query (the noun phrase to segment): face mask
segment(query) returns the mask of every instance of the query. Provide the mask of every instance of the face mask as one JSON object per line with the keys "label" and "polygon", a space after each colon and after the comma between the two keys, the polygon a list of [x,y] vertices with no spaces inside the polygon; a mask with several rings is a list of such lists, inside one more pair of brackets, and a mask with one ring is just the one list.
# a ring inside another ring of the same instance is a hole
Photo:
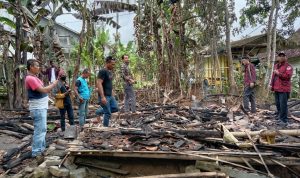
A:
{"label": "face mask", "polygon": [[67,80],[66,79],[66,76],[62,76],[60,79],[63,81]]}

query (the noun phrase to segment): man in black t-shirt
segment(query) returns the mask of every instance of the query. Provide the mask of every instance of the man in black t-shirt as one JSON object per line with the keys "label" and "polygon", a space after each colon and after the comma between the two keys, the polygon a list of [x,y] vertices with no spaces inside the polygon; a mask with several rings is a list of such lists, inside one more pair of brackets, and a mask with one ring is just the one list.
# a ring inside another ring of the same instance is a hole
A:
{"label": "man in black t-shirt", "polygon": [[112,94],[112,87],[113,89],[112,83],[113,75],[112,71],[114,68],[115,64],[115,60],[112,56],[108,56],[107,58],[106,56],[105,63],[106,61],[104,68],[99,71],[97,78],[97,85],[98,93],[100,104],[102,108],[99,108],[96,112],[97,115],[104,114],[103,120],[103,124],[104,128],[109,126],[109,122],[111,115],[111,113],[118,112],[118,105],[113,95]]}

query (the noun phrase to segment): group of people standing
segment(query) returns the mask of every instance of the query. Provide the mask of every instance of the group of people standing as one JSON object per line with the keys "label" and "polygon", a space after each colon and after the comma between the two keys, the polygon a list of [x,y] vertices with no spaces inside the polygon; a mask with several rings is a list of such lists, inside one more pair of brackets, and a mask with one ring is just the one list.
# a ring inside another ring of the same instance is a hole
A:
{"label": "group of people standing", "polygon": [[[32,59],[27,61],[27,67],[28,73],[25,80],[25,83],[28,94],[30,114],[34,122],[34,132],[32,146],[32,158],[42,154],[46,147],[46,142],[45,140],[47,128],[47,117],[48,101],[49,99],[48,94],[53,94],[54,96],[63,98],[64,107],[59,109],[61,117],[60,122],[62,131],[65,131],[65,114],[68,113],[69,123],[70,125],[74,125],[74,117],[72,103],[70,95],[71,91],[66,81],[66,75],[63,71],[58,69],[51,61],[50,63],[50,67],[45,71],[40,70],[40,65],[38,61]],[[113,71],[115,67],[116,59],[111,56],[105,57],[105,66],[97,73],[96,91],[97,91],[100,108],[96,110],[96,114],[100,116],[103,115],[103,126],[108,127],[112,113],[120,111],[119,110],[118,104],[114,96],[113,89]],[[87,79],[90,77],[91,73],[89,69],[84,69],[76,81],[74,91],[76,103],[78,104],[79,112],[78,116],[80,129],[82,130],[87,118],[89,101],[91,96],[91,91]],[[135,82],[129,68],[129,58],[127,54],[122,56],[123,63],[121,69],[121,75],[124,80],[124,112],[136,112],[136,105],[135,94],[133,89],[133,85]],[[38,77],[39,72],[47,76],[50,84],[46,87],[43,82]]]}
{"label": "group of people standing", "polygon": [[[25,83],[28,93],[30,114],[34,122],[34,132],[32,146],[32,156],[34,157],[42,154],[46,146],[45,139],[47,128],[48,93],[53,92],[55,96],[58,94],[64,98],[64,107],[60,109],[62,131],[65,131],[65,115],[67,111],[70,125],[74,125],[74,117],[72,104],[70,95],[71,91],[66,81],[66,74],[57,69],[51,61],[50,66],[43,74],[48,76],[49,86],[44,86],[43,82],[38,78],[38,74],[41,72],[38,60],[27,60],[28,75],[26,76]],[[274,93],[277,111],[277,117],[281,124],[285,126],[288,122],[288,110],[287,103],[291,90],[291,79],[293,72],[292,66],[287,62],[287,58],[285,52],[279,52],[277,58],[277,63],[275,64],[270,85],[270,88]],[[98,116],[103,115],[103,126],[108,127],[112,113],[120,111],[118,105],[113,93],[113,71],[117,60],[111,56],[105,57],[105,65],[97,74],[96,90],[98,95],[98,100],[101,107],[95,111]],[[74,92],[79,108],[79,125],[82,129],[85,123],[88,113],[88,107],[91,94],[91,91],[87,81],[91,73],[89,69],[84,69],[81,74],[76,80]],[[244,109],[248,112],[255,113],[256,109],[255,94],[254,90],[256,83],[256,74],[255,67],[250,61],[250,57],[244,56],[241,61],[244,66],[244,90],[243,101]],[[129,67],[129,58],[127,54],[122,56],[123,63],[121,67],[121,75],[124,81],[124,112],[136,112],[136,104],[135,95],[133,87],[135,83]],[[249,103],[252,105],[250,110]]]}
{"label": "group of people standing", "polygon": [[[286,54],[282,51],[278,53],[276,63],[275,63],[269,88],[273,92],[274,92],[276,108],[277,110],[275,114],[278,122],[278,125],[283,126],[287,126],[288,122],[288,107],[287,103],[290,96],[291,88],[291,84],[292,86],[291,80],[293,73],[293,67],[288,63]],[[250,62],[250,58],[248,56],[244,56],[241,61],[244,66],[244,83],[243,102],[243,106],[246,112],[256,113],[255,89],[256,81],[256,75],[255,66]],[[249,103],[252,105],[250,110]]]}

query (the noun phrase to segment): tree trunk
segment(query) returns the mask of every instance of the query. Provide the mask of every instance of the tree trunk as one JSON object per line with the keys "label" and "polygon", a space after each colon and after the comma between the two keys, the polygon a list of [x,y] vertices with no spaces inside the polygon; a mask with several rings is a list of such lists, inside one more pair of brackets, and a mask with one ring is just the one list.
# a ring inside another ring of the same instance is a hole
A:
{"label": "tree trunk", "polygon": [[[22,101],[22,108],[26,108],[25,107],[27,103],[27,91],[25,85],[25,70],[24,72],[22,71],[23,76],[21,80],[22,90],[22,95],[21,93]],[[25,50],[27,49],[23,50],[23,54],[21,62],[22,65],[26,65],[27,61],[27,50]],[[23,35],[24,35],[23,39],[26,39],[27,35],[27,32],[24,31]]]}
{"label": "tree trunk", "polygon": [[271,49],[272,35],[272,31],[273,19],[275,7],[275,0],[272,0],[272,4],[271,9],[269,16],[267,31],[267,53],[266,51],[267,59],[267,67],[264,82],[264,87],[266,92],[268,89],[268,82],[271,75],[271,73],[270,68],[272,67],[271,64]]}
{"label": "tree trunk", "polygon": [[[169,33],[167,29],[166,20],[164,16],[164,13],[162,9],[161,10],[162,25],[163,37],[163,43],[164,49],[162,50],[166,51],[167,56],[166,60],[164,60],[165,63],[163,64],[164,68],[163,72],[164,71],[169,71],[167,75],[166,73],[166,80],[163,86],[159,86],[168,90],[170,90],[171,86],[170,88],[172,82],[170,76],[171,75],[173,74],[171,66],[172,56],[170,49],[171,45],[169,41]],[[162,74],[161,72],[160,74]]]}
{"label": "tree trunk", "polygon": [[[276,47],[277,35],[277,31],[276,26],[277,28],[278,12],[280,7],[279,0],[275,0],[276,6],[274,19],[272,31],[272,47],[270,65],[271,65],[270,76],[268,80],[268,86],[270,85],[271,81],[271,75],[273,72],[275,60],[276,56],[275,57],[276,51]],[[269,95],[269,91],[267,88],[267,93],[266,97],[267,99]]]}
{"label": "tree trunk", "polygon": [[[156,44],[156,50],[155,48],[156,53],[156,57],[159,65],[159,72],[160,74],[164,73],[165,69],[165,64],[162,51],[162,44],[161,39],[159,35],[159,29],[157,21],[154,21],[153,26],[153,31]],[[166,75],[159,75],[159,86],[165,86],[166,80]]]}
{"label": "tree trunk", "polygon": [[[22,101],[21,92],[22,87],[21,84],[20,73],[20,69],[19,67],[21,63],[21,53],[22,31],[22,19],[21,15],[18,15],[16,18],[16,35],[15,39],[16,43],[15,54],[15,59],[13,67],[14,79],[14,100],[14,108],[21,108]],[[21,6],[21,4],[20,0],[18,0],[17,3],[18,8],[22,7]]]}
{"label": "tree trunk", "polygon": [[78,76],[81,62],[81,55],[85,40],[85,34],[86,18],[86,12],[87,0],[84,0],[84,5],[81,10],[82,12],[82,18],[83,16],[82,22],[83,20],[82,29],[80,34],[79,45],[78,56],[74,71],[72,81],[72,85],[73,89],[75,88],[75,84],[77,77]]}
{"label": "tree trunk", "polygon": [[[186,92],[188,87],[189,82],[188,71],[188,66],[186,52],[185,32],[185,23],[183,19],[184,19],[186,7],[186,2],[183,2],[183,6],[181,9],[181,5],[182,4],[178,3],[178,12],[179,18],[178,16],[179,26],[179,42],[180,40],[179,47],[179,55],[178,61],[180,65],[179,68],[180,69],[179,71],[180,75],[182,72],[184,75],[185,82],[183,82],[184,85],[183,90],[184,88]],[[179,80],[180,82],[180,77]]]}
{"label": "tree trunk", "polygon": [[[215,61],[212,63],[215,64],[211,67],[215,69],[213,71],[214,73],[214,80],[216,89],[218,93],[221,91],[222,91],[222,79],[219,60],[217,48],[217,41],[216,37],[215,30],[213,30],[212,45],[213,49],[212,47],[212,55],[213,59],[211,60]],[[217,81],[219,77],[220,82],[220,86],[217,87]]]}
{"label": "tree trunk", "polygon": [[10,62],[8,57],[9,47],[8,43],[9,44],[11,39],[10,38],[8,35],[5,35],[3,39],[3,57],[5,73],[6,86],[7,90],[8,102],[9,109],[13,109],[13,91],[10,89],[13,88],[13,82],[12,80],[13,76],[11,76],[11,72],[8,70],[12,70],[11,67],[11,60]]}
{"label": "tree trunk", "polygon": [[229,65],[228,74],[229,80],[228,78],[229,84],[229,93],[231,94],[235,94],[237,91],[237,87],[236,83],[234,79],[233,64],[232,53],[231,49],[231,45],[230,40],[231,42],[231,38],[230,31],[231,33],[230,24],[230,19],[229,15],[228,4],[227,0],[224,0],[225,6],[225,12],[226,30],[226,45],[228,61]]}

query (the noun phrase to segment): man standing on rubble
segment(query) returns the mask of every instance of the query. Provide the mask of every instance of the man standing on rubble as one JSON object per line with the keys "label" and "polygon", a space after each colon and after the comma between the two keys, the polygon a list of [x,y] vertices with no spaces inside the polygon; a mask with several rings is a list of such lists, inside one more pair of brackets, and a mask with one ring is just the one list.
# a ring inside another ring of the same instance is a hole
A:
{"label": "man standing on rubble", "polygon": [[121,67],[121,75],[124,81],[124,111],[127,112],[131,111],[131,112],[135,113],[136,111],[136,98],[135,93],[133,88],[133,84],[134,84],[137,82],[134,80],[129,67],[129,59],[128,55],[123,55],[122,57],[123,63]]}
{"label": "man standing on rubble", "polygon": [[88,79],[91,73],[89,69],[87,69],[87,68],[83,70],[81,76],[77,78],[75,85],[75,89],[74,92],[77,98],[77,101],[79,105],[79,121],[80,129],[82,132],[88,113],[88,105],[91,94],[90,89],[86,80],[87,79]]}
{"label": "man standing on rubble", "polygon": [[103,126],[108,128],[110,119],[112,113],[119,111],[117,102],[115,99],[113,95],[113,90],[112,92],[113,87],[112,83],[113,77],[113,70],[115,66],[116,61],[115,60],[112,56],[108,56],[105,60],[105,66],[99,72],[97,76],[97,89],[99,98],[100,106],[103,108],[99,108],[96,112],[97,116],[98,115],[104,114],[103,121]]}
{"label": "man standing on rubble", "polygon": [[45,87],[43,83],[37,76],[40,71],[40,66],[37,60],[31,59],[27,61],[27,66],[28,74],[25,80],[25,85],[28,93],[30,114],[33,120],[34,124],[34,131],[32,145],[32,157],[41,156],[46,147],[46,140],[45,140],[47,129],[47,120],[48,98],[48,93],[58,84],[58,80],[53,81],[51,84]]}
{"label": "man standing on rubble", "polygon": [[244,88],[243,99],[243,103],[244,109],[248,112],[250,111],[249,106],[249,101],[251,104],[251,113],[255,113],[256,111],[255,93],[254,89],[256,80],[256,75],[255,66],[250,62],[250,58],[248,56],[244,56],[243,58],[242,56],[242,61],[241,61],[244,66]]}
{"label": "man standing on rubble", "polygon": [[291,65],[287,62],[287,58],[285,53],[282,51],[278,53],[277,63],[275,64],[270,86],[272,92],[273,90],[274,92],[275,100],[279,122],[280,125],[285,126],[288,124],[288,116],[287,118],[288,112],[288,108],[287,104],[291,90],[291,80],[293,73],[293,69]]}

